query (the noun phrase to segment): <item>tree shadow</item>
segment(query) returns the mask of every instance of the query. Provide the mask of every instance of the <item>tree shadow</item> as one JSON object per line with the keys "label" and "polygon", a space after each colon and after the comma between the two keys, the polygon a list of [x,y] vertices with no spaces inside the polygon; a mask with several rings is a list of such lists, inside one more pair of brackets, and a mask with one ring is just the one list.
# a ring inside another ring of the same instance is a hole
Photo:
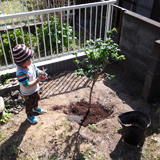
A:
{"label": "tree shadow", "polygon": [[[63,158],[66,159],[67,159],[68,153],[74,152],[72,153],[74,154],[70,156],[72,156],[72,160],[83,160],[87,159],[85,158],[83,153],[81,153],[80,148],[80,146],[81,144],[86,142],[87,144],[89,140],[89,139],[85,137],[84,137],[80,134],[80,130],[83,125],[83,123],[87,117],[89,113],[89,111],[87,111],[86,114],[82,120],[79,126],[78,131],[71,135],[68,135],[65,140],[66,145],[67,144],[63,151],[60,155],[57,155],[56,153],[51,156],[51,157],[55,157],[53,158],[57,159],[63,155]],[[73,148],[74,146],[74,150],[72,150]],[[92,141],[91,143],[93,143]]]}
{"label": "tree shadow", "polygon": [[[70,152],[73,151],[71,152],[73,152],[72,159],[75,160],[82,160],[84,155],[80,152],[80,144],[84,143],[86,141],[87,143],[87,139],[80,135],[79,131],[80,133],[80,130],[81,126],[80,126],[77,132],[76,132],[72,135],[71,136],[67,136],[65,142],[67,144],[65,148],[63,153],[63,157],[64,159],[67,158],[67,154]],[[72,151],[72,147],[74,146],[74,150]]]}
{"label": "tree shadow", "polygon": [[12,136],[3,143],[0,147],[0,159],[7,159],[16,160],[16,159],[18,155],[22,150],[19,147],[24,137],[27,130],[31,125],[26,119],[24,122],[22,122],[18,130],[19,131],[15,131]]}
{"label": "tree shadow", "polygon": [[[89,114],[89,109],[86,113],[86,114],[82,120],[79,126],[79,127],[78,131],[71,136],[67,136],[65,143],[69,145],[67,145],[64,150],[65,152],[63,153],[68,153],[68,151],[71,151],[73,145],[74,147],[75,145],[73,153],[73,158],[71,159],[76,160],[81,160],[85,159],[84,154],[83,155],[80,151],[80,144],[84,143],[85,141],[87,144],[88,139],[80,135],[80,130],[83,125],[84,122]],[[64,158],[66,158],[66,155],[68,154],[65,154]]]}

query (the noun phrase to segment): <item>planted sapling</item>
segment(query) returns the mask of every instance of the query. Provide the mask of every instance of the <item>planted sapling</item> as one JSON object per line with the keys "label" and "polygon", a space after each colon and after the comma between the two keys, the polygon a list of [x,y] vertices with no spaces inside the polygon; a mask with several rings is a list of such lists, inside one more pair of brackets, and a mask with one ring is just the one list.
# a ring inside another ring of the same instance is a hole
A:
{"label": "planted sapling", "polygon": [[[86,48],[85,47],[84,52],[86,56],[82,61],[79,61],[77,58],[77,52],[73,52],[72,54],[76,56],[76,60],[73,62],[77,64],[78,68],[79,69],[75,70],[75,74],[78,76],[87,76],[92,82],[89,99],[89,106],[88,113],[89,113],[91,105],[91,100],[93,88],[96,82],[100,75],[102,75],[106,68],[108,64],[110,64],[117,61],[125,60],[125,59],[124,55],[120,55],[117,53],[121,51],[120,50],[118,46],[118,44],[114,43],[115,42],[111,39],[117,32],[118,31],[114,28],[106,33],[108,38],[104,41],[102,39],[98,39],[94,41],[92,40],[87,40],[85,44]],[[113,75],[109,75],[111,74],[106,73],[107,78],[110,80],[115,76]]]}

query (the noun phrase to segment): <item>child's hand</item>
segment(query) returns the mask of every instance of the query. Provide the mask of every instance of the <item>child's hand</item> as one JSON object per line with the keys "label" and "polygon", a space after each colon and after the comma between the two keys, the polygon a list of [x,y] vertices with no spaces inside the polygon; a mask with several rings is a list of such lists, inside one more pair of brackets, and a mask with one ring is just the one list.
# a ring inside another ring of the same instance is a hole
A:
{"label": "child's hand", "polygon": [[38,74],[41,75],[46,75],[48,78],[48,74],[46,72],[40,71],[42,72]]}
{"label": "child's hand", "polygon": [[48,74],[44,72],[44,76],[45,74],[48,78]]}
{"label": "child's hand", "polygon": [[47,78],[48,74],[43,72],[42,73],[38,75],[38,77],[41,81],[42,80],[49,79]]}

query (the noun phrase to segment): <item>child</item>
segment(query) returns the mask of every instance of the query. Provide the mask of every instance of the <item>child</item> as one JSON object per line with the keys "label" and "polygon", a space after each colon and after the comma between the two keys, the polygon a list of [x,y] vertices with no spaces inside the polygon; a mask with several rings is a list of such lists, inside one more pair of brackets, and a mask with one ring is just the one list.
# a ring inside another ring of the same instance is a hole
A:
{"label": "child", "polygon": [[33,114],[33,112],[38,112],[36,113],[43,114],[44,112],[44,110],[38,106],[38,102],[40,99],[40,97],[38,93],[39,87],[39,81],[47,79],[47,74],[38,69],[33,63],[31,59],[34,55],[34,51],[29,49],[28,47],[23,44],[19,44],[13,48],[13,54],[14,60],[17,66],[17,70],[16,75],[20,85],[20,91],[23,96],[24,100],[25,98],[26,109],[27,119],[30,123],[35,124],[38,122],[36,118]]}

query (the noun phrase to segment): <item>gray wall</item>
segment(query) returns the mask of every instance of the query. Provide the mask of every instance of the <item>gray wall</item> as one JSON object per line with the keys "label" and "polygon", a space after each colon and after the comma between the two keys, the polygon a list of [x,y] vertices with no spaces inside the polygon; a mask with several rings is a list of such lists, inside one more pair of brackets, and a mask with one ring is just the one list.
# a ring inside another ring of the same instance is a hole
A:
{"label": "gray wall", "polygon": [[144,84],[142,93],[143,97],[144,98],[149,101],[160,101],[160,40],[156,40],[158,41],[155,41],[154,47],[151,55],[150,60],[148,67],[147,73],[146,75]]}
{"label": "gray wall", "polygon": [[139,89],[142,91],[142,97],[147,100],[149,101],[160,100],[160,98],[158,99],[156,98],[160,97],[160,65],[160,44],[158,40],[160,40],[160,23],[157,22],[137,14],[130,11],[125,11],[123,15],[123,17],[121,29],[121,34],[120,41],[119,45],[121,50],[121,53],[125,55],[126,59],[125,63],[124,61],[124,66],[138,79],[142,82],[144,83],[144,84],[143,88]]}
{"label": "gray wall", "polygon": [[130,11],[125,11],[123,16],[120,41],[120,44],[119,44],[121,51],[126,57],[125,65],[133,71],[137,77],[138,78],[142,81],[145,81],[145,79],[149,62],[150,57],[152,52],[155,41],[160,39],[160,23],[156,22],[152,20],[137,14]]}

